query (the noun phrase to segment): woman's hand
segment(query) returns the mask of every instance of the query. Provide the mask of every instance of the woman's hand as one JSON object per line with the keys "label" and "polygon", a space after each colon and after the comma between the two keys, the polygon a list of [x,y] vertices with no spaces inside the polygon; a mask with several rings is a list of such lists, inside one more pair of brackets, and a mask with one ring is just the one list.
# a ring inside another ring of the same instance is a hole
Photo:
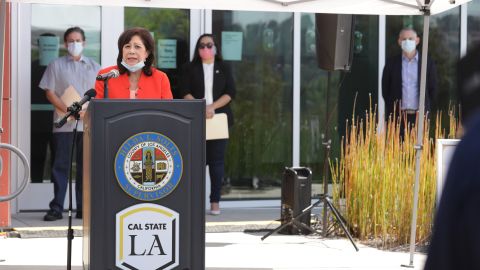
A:
{"label": "woman's hand", "polygon": [[211,104],[206,106],[206,118],[208,119],[213,118],[213,117],[215,114],[215,109],[213,105],[214,104]]}

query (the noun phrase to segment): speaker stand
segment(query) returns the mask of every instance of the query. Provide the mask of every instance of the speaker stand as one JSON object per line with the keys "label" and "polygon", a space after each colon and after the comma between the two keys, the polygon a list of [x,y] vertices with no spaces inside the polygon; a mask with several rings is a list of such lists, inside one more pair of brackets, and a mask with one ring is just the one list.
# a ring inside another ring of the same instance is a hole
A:
{"label": "speaker stand", "polygon": [[[329,168],[328,163],[330,156],[331,143],[331,139],[329,139],[329,127],[330,123],[329,118],[329,96],[331,81],[331,71],[327,71],[327,84],[325,102],[325,131],[322,135],[322,144],[324,147],[324,169],[323,190],[323,194],[325,197],[328,193],[328,184]],[[325,200],[323,206],[323,236],[325,237],[327,236],[328,222],[327,204],[327,200]]]}
{"label": "speaker stand", "polygon": [[331,202],[331,198],[321,193],[317,201],[306,208],[302,210],[302,212],[296,216],[292,218],[287,222],[281,225],[275,229],[269,232],[261,238],[262,241],[271,235],[280,231],[286,227],[290,225],[295,226],[306,229],[313,233],[316,233],[322,235],[326,235],[324,231],[322,232],[314,229],[310,227],[299,221],[304,215],[310,212],[313,208],[318,206],[322,202],[331,210],[335,217],[337,222],[339,223],[342,229],[349,239],[356,251],[360,251],[359,250],[355,243],[344,222],[344,218],[340,214],[333,204]]}
{"label": "speaker stand", "polygon": [[[323,184],[324,190],[324,194],[317,195],[319,200],[302,210],[302,212],[291,219],[291,215],[287,215],[289,220],[273,230],[269,232],[261,238],[262,241],[274,233],[278,232],[290,225],[305,229],[313,233],[317,233],[325,237],[328,235],[328,214],[327,210],[330,209],[335,217],[337,222],[339,223],[344,233],[349,239],[356,251],[360,251],[359,250],[347,228],[345,219],[341,215],[332,203],[331,199],[328,195],[328,184],[329,168],[328,164],[330,155],[331,143],[331,139],[328,138],[329,126],[329,93],[331,81],[331,71],[328,71],[327,78],[326,98],[325,99],[326,103],[325,112],[325,132],[322,136],[322,144],[325,148],[324,157],[324,179]],[[312,228],[299,221],[306,214],[311,212],[312,209],[322,203],[323,201],[323,229],[319,231]]]}

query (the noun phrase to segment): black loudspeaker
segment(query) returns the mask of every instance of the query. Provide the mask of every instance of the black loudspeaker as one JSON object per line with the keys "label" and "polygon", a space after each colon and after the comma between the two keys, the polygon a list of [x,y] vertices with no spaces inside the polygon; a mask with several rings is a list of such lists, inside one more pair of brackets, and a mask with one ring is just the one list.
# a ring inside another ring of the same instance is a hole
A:
{"label": "black loudspeaker", "polygon": [[316,48],[317,60],[319,68],[330,71],[339,70],[350,70],[353,56],[353,42],[354,16],[352,15],[336,14],[315,14],[316,28]]}
{"label": "black loudspeaker", "polygon": [[[311,204],[311,191],[312,185],[311,172],[310,168],[298,167],[286,168],[283,175],[284,177],[282,184],[281,195],[281,224],[288,223],[294,217],[300,214],[306,208]],[[309,234],[311,231],[304,228],[300,228],[294,225],[288,225],[278,233],[289,234]],[[310,212],[301,217],[301,218],[297,220],[309,227],[310,227],[310,221],[311,217]]]}

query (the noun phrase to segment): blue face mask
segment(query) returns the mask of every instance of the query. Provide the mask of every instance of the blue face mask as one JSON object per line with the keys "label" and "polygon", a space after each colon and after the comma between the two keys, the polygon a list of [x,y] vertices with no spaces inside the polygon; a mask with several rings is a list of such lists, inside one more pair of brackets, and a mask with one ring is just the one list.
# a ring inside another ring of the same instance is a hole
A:
{"label": "blue face mask", "polygon": [[416,47],[416,43],[415,40],[402,40],[401,45],[402,50],[406,52],[406,53],[410,53],[414,51]]}
{"label": "blue face mask", "polygon": [[143,68],[145,65],[144,61],[141,61],[136,64],[132,66],[124,62],[124,60],[122,60],[121,64],[128,70],[131,72],[135,72]]}

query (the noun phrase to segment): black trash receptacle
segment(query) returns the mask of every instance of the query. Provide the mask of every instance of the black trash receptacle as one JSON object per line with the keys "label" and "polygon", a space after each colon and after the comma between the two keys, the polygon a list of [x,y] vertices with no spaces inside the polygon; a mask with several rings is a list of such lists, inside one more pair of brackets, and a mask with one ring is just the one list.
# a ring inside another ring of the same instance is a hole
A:
{"label": "black trash receptacle", "polygon": [[[311,204],[312,173],[310,169],[305,167],[293,167],[289,168],[287,167],[284,171],[281,193],[281,220],[282,224],[288,223],[294,217],[298,215]],[[278,233],[289,234],[308,234],[312,231],[293,225],[288,225]],[[311,211],[309,211],[297,220],[310,228]]]}

